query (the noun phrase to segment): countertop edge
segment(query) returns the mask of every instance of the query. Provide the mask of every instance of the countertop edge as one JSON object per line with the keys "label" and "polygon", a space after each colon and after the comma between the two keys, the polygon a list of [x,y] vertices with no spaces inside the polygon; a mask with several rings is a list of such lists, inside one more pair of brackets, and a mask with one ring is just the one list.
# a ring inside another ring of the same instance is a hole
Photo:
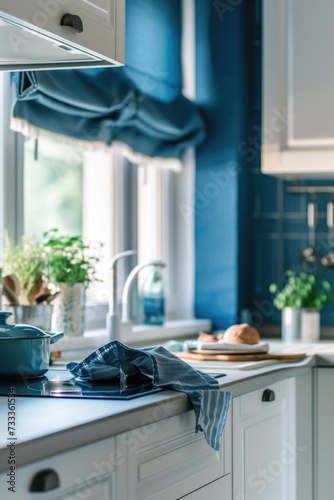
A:
{"label": "countertop edge", "polygon": [[[145,425],[184,413],[193,409],[186,394],[179,392],[168,390],[141,399],[143,404],[119,413],[99,418],[48,434],[18,443],[17,448],[17,467],[24,466],[79,447],[88,445],[113,436],[119,435]],[[221,389],[232,392],[232,398],[284,379],[301,375],[316,364],[317,357],[313,355],[298,363],[281,363],[263,367],[250,371],[229,371],[228,381],[224,376],[219,380]],[[4,446],[0,451],[0,473],[6,472],[8,450]]]}

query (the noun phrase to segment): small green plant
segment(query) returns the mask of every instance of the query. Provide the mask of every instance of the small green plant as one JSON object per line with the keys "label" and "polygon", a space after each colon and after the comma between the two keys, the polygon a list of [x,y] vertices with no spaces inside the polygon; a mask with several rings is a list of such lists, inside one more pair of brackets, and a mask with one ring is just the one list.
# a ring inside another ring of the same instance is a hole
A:
{"label": "small green plant", "polygon": [[331,291],[331,284],[326,280],[319,281],[315,275],[302,272],[298,274],[295,271],[289,270],[285,272],[286,278],[285,284],[282,288],[277,284],[271,284],[269,290],[274,296],[273,304],[279,311],[286,307],[290,307],[295,309],[304,308],[310,308],[321,309],[327,303],[334,301],[334,295]]}
{"label": "small green plant", "polygon": [[48,267],[48,277],[49,281],[57,284],[62,283],[72,284],[81,283],[86,286],[97,280],[96,275],[96,265],[100,258],[93,254],[89,246],[84,243],[81,236],[65,236],[59,235],[59,229],[53,229],[43,234],[44,240],[44,247],[47,253]]}
{"label": "small green plant", "polygon": [[35,303],[35,298],[42,286],[45,280],[46,262],[46,255],[44,247],[33,237],[23,236],[21,240],[18,244],[13,244],[7,235],[5,238],[5,245],[3,259],[3,276],[10,275],[15,275],[18,281],[19,289],[17,293],[20,305],[26,305]]}

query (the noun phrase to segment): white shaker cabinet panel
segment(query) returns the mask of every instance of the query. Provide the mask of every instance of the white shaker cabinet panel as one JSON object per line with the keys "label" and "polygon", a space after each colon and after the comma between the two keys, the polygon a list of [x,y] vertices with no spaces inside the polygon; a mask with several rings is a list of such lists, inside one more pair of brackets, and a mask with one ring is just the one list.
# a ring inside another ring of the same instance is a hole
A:
{"label": "white shaker cabinet panel", "polygon": [[[212,449],[205,440],[202,432],[194,434],[195,422],[194,412],[193,411],[136,429],[124,435],[124,446],[127,451],[127,467],[128,487],[127,496],[122,497],[131,500],[175,500],[183,497],[230,473],[231,469],[231,419],[229,415],[226,423],[219,452]],[[221,496],[216,498],[225,498],[223,490]],[[120,444],[117,449],[121,450]]]}
{"label": "white shaker cabinet panel", "polygon": [[334,4],[331,0],[318,0],[316,4],[311,0],[263,0],[263,74],[262,165],[262,172],[288,178],[297,176],[308,177],[334,177],[334,101],[333,97],[334,77],[334,64],[332,55],[334,48],[334,32],[333,28]]}
{"label": "white shaker cabinet panel", "polygon": [[297,457],[295,427],[295,379],[288,379],[233,399],[233,500],[296,500],[296,463]]}
{"label": "white shaker cabinet panel", "polygon": [[315,414],[315,465],[316,487],[315,500],[332,500],[334,495],[334,471],[333,466],[334,434],[333,430],[334,416],[334,368],[317,368],[315,371],[315,401],[316,405]]}

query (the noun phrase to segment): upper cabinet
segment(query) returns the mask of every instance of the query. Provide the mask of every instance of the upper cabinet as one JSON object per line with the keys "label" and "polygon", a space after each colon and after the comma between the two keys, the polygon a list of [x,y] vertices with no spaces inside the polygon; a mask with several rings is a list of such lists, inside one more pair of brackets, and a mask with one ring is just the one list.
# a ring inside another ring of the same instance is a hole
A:
{"label": "upper cabinet", "polygon": [[262,103],[263,107],[262,124],[262,172],[287,178],[298,177],[308,178],[315,177],[334,178],[334,61],[333,57],[334,41],[334,2],[330,0],[317,0],[316,4],[311,0],[263,0],[263,55]]}
{"label": "upper cabinet", "polygon": [[124,63],[125,15],[125,0],[31,0],[23,2],[19,0],[0,0],[0,69],[11,70],[56,68],[118,65]]}

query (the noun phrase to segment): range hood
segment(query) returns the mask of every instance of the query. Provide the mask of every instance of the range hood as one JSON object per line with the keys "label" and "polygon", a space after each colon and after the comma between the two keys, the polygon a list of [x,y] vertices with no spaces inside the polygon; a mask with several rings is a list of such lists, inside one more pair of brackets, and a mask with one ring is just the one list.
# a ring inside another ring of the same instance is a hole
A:
{"label": "range hood", "polygon": [[44,2],[33,0],[0,0],[0,70],[17,71],[31,69],[52,69],[101,66],[112,66],[124,64],[125,12],[125,0],[94,0],[90,1],[82,0],[50,0]]}

